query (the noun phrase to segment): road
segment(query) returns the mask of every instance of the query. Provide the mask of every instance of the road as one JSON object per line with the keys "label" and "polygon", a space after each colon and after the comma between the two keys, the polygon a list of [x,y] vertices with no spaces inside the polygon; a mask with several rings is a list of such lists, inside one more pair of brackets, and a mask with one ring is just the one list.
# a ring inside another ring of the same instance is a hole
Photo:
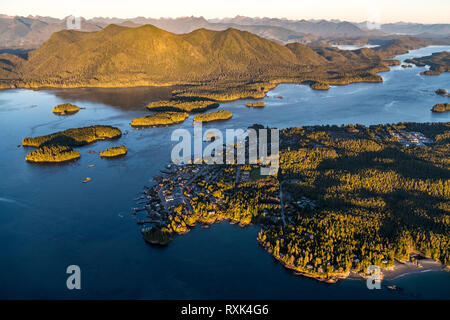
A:
{"label": "road", "polygon": [[283,183],[294,183],[302,181],[298,179],[287,179],[289,180],[285,180],[279,183],[279,188],[280,196],[279,194],[280,199],[281,211],[281,216],[284,228],[286,226],[286,222],[284,210],[284,202],[283,198],[282,187]]}

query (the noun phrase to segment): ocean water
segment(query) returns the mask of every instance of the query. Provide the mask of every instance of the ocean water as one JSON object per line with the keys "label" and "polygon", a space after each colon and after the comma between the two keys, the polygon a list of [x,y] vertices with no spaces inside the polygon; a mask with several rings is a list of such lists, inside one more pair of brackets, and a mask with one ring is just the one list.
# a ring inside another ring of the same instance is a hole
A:
{"label": "ocean water", "polygon": [[[256,243],[257,226],[242,228],[224,223],[205,229],[198,227],[186,235],[178,237],[164,249],[146,245],[140,234],[140,229],[130,215],[137,194],[170,161],[171,133],[178,128],[192,129],[192,116],[181,125],[137,130],[128,125],[132,118],[148,114],[144,107],[147,101],[164,98],[171,88],[133,88],[126,89],[5,90],[0,93],[0,298],[5,299],[97,299],[218,299],[222,298],[251,299],[402,299],[407,298],[430,299],[450,299],[450,272],[430,272],[408,275],[382,284],[395,284],[402,287],[404,291],[368,290],[364,280],[347,280],[331,285],[296,276],[286,270]],[[367,125],[405,121],[427,122],[450,121],[450,113],[434,114],[429,111],[434,104],[449,101],[433,92],[438,88],[450,89],[450,73],[432,77],[418,75],[425,67],[402,68],[398,66],[382,74],[385,82],[377,84],[355,84],[332,88],[328,91],[315,91],[304,85],[283,84],[268,93],[264,100],[266,107],[261,109],[245,108],[246,100],[221,104],[219,108],[233,111],[233,117],[230,121],[207,124],[205,128],[245,128],[255,123],[281,128],[306,125],[359,123]],[[25,163],[24,156],[33,149],[18,147],[23,137],[41,135],[65,129],[94,124],[112,125],[121,128],[124,134],[118,141],[102,141],[79,149],[82,156],[79,161],[63,165],[47,166]],[[88,151],[101,151],[111,146],[123,144],[129,148],[128,154],[123,158],[106,160]],[[81,290],[68,290],[66,286],[66,267],[77,264],[81,269]],[[54,105],[68,101],[85,108],[73,116],[61,117],[50,113]],[[404,59],[450,49],[448,46],[423,48],[398,57]],[[87,176],[93,179],[88,183],[81,183]]]}

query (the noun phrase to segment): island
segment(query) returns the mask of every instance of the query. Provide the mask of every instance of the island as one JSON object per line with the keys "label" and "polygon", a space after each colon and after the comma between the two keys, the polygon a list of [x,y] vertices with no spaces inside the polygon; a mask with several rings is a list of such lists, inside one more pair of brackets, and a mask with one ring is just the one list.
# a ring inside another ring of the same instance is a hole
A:
{"label": "island", "polygon": [[256,241],[276,260],[296,274],[331,283],[350,276],[367,277],[366,270],[369,265],[378,265],[386,276],[435,268],[442,271],[450,266],[449,235],[446,220],[450,211],[447,201],[450,196],[450,166],[444,155],[450,153],[450,122],[444,123],[402,123],[387,125],[314,126],[284,129],[280,131],[280,167],[276,176],[261,176],[259,165],[168,164],[159,176],[154,177],[155,185],[144,188],[137,207],[132,210],[145,241],[152,244],[165,245],[198,225],[205,225],[225,221],[242,226],[253,224],[261,227]]}
{"label": "island", "polygon": [[194,122],[208,122],[222,120],[227,120],[231,118],[233,114],[229,111],[225,110],[220,110],[218,111],[196,115],[193,119]]}
{"label": "island", "polygon": [[432,111],[432,112],[441,113],[442,113],[450,111],[450,104],[448,103],[441,103],[433,106]]}
{"label": "island", "polygon": [[328,83],[320,82],[315,82],[311,84],[310,87],[315,90],[328,90],[330,89],[330,85]]}
{"label": "island", "polygon": [[164,100],[148,103],[147,108],[151,111],[168,111],[191,112],[198,112],[205,111],[210,109],[219,107],[219,104],[213,100],[209,100],[199,99],[190,101],[185,99],[173,99],[171,100]]}
{"label": "island", "polygon": [[37,137],[27,137],[22,140],[22,145],[29,147],[40,147],[44,145],[53,145],[76,146],[83,146],[99,140],[114,139],[121,137],[122,133],[120,129],[112,126],[97,125],[93,126],[79,128],[69,129],[51,134]]}
{"label": "island", "polygon": [[71,115],[77,113],[81,108],[78,107],[78,106],[68,103],[64,103],[66,104],[61,104],[54,107],[52,111],[54,114],[61,115]]}
{"label": "island", "polygon": [[[389,71],[389,65],[398,64],[388,60],[398,55],[428,45],[428,41],[409,36],[399,36],[393,39],[387,39],[378,47],[371,49],[366,48],[351,51],[321,46],[309,46],[298,43],[280,44],[251,33],[231,28],[219,31],[200,29],[184,34],[176,34],[162,30],[152,25],[145,25],[134,28],[116,25],[110,25],[101,30],[87,33],[77,33],[72,30],[64,30],[57,32],[31,54],[24,56],[1,54],[2,65],[8,66],[0,69],[0,88],[33,88],[52,87],[56,88],[95,87],[177,86],[168,100],[149,104],[148,108],[153,111],[171,111],[196,112],[217,106],[218,102],[242,99],[263,99],[267,92],[282,83],[309,84],[313,82],[326,83],[330,85],[345,85],[359,82],[378,83],[384,81],[379,72]],[[110,61],[112,52],[110,46],[115,46],[115,52],[120,52],[120,63],[113,63],[106,67],[97,61]],[[229,47],[229,43],[235,43],[233,51]],[[71,50],[66,50],[67,43],[71,43]],[[247,52],[236,56],[235,52]],[[326,85],[315,85],[322,88]]]}
{"label": "island", "polygon": [[76,151],[71,148],[67,146],[53,145],[43,146],[28,154],[26,156],[25,160],[29,162],[42,163],[58,163],[71,161],[76,160],[80,158],[80,152]]}
{"label": "island", "polygon": [[247,104],[246,102],[246,107],[257,108],[262,108],[266,106],[267,105],[263,102],[253,102],[255,103],[248,102]]}
{"label": "island", "polygon": [[435,53],[431,54],[433,55],[423,57],[410,59],[406,59],[405,62],[412,63],[418,66],[426,66],[426,65],[430,66],[430,69],[425,71],[421,72],[422,75],[439,75],[444,72],[450,72],[450,52],[446,51]]}
{"label": "island", "polygon": [[26,155],[25,160],[31,162],[38,162],[51,163],[64,162],[80,159],[80,152],[72,150],[72,147],[77,147],[87,145],[99,140],[112,139],[118,139],[122,134],[121,130],[115,127],[100,125],[92,126],[79,128],[69,129],[47,135],[35,137],[27,137],[22,140],[22,145],[25,147],[36,147],[38,149]]}
{"label": "island", "polygon": [[399,60],[391,59],[386,60],[382,61],[388,66],[398,66],[402,64],[403,63]]}
{"label": "island", "polygon": [[155,114],[143,117],[134,118],[131,122],[130,125],[137,128],[144,127],[151,127],[164,126],[171,125],[184,122],[189,116],[189,113],[184,112],[167,111],[169,112],[159,112]]}
{"label": "island", "polygon": [[127,154],[127,150],[126,146],[116,146],[118,147],[113,147],[109,148],[104,151],[99,153],[100,155],[100,157],[107,158],[114,158],[122,156]]}

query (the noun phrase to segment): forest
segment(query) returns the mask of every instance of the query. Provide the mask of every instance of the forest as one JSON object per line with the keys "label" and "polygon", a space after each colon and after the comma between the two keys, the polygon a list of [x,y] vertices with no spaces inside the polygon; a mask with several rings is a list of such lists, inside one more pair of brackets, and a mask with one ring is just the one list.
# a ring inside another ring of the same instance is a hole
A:
{"label": "forest", "polygon": [[[419,124],[414,122],[365,127],[361,125],[304,127],[285,129],[280,132],[280,168],[277,176],[259,176],[258,165],[240,165],[240,181],[236,184],[237,166],[227,165],[216,165],[217,178],[214,182],[200,176],[194,181],[195,187],[200,190],[190,201],[194,212],[189,211],[184,203],[171,213],[164,228],[164,235],[183,234],[196,224],[209,224],[225,220],[244,226],[255,223],[261,227],[257,240],[271,255],[285,266],[299,273],[329,282],[348,276],[349,271],[364,272],[370,264],[387,268],[393,266],[395,260],[409,261],[414,253],[440,261],[450,267],[450,123]],[[396,138],[396,134],[418,132],[430,139],[426,145],[403,144]]]}
{"label": "forest", "polygon": [[448,103],[440,103],[442,104],[437,104],[433,106],[432,111],[437,113],[441,113],[450,111],[450,104]]}
{"label": "forest", "polygon": [[220,110],[218,111],[217,111],[201,114],[194,116],[193,120],[196,122],[208,122],[220,120],[226,120],[231,118],[233,114],[229,111],[225,110]]}
{"label": "forest", "polygon": [[68,103],[64,103],[66,104],[61,104],[54,107],[52,111],[54,114],[61,115],[69,115],[77,113],[80,109],[78,106]]}
{"label": "forest", "polygon": [[86,127],[69,129],[51,134],[37,137],[27,137],[22,140],[22,146],[39,147],[45,145],[53,145],[78,146],[86,145],[94,142],[98,140],[113,139],[121,137],[122,133],[120,129],[110,126],[97,125]]}
{"label": "forest", "polygon": [[148,127],[159,126],[170,125],[184,122],[188,118],[189,114],[185,112],[166,111],[168,112],[160,112],[150,115],[143,117],[134,118],[131,122],[131,126],[136,127]]}
{"label": "forest", "polygon": [[27,137],[22,140],[22,145],[25,147],[36,147],[37,149],[26,155],[25,160],[31,162],[46,162],[50,163],[61,162],[65,162],[71,160],[75,160],[80,158],[80,152],[74,150],[70,147],[77,147],[87,145],[99,140],[112,139],[118,139],[122,134],[121,130],[115,127],[109,126],[98,125],[94,126],[69,129],[44,136],[32,137]]}
{"label": "forest", "polygon": [[44,163],[57,163],[69,161],[74,160],[80,158],[80,152],[76,151],[71,148],[67,146],[51,145],[43,146],[28,154],[26,156],[25,160],[29,162]]}
{"label": "forest", "polygon": [[98,153],[101,157],[110,158],[118,157],[127,154],[127,150],[126,146],[119,146],[115,147],[112,147],[107,149],[102,152]]}

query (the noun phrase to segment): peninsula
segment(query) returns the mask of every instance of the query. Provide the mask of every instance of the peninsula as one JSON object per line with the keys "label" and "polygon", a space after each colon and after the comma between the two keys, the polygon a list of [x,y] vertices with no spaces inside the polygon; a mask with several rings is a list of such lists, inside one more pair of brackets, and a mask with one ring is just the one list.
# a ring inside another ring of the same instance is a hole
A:
{"label": "peninsula", "polygon": [[426,75],[439,75],[445,72],[450,72],[450,52],[446,51],[436,53],[431,54],[433,55],[418,58],[410,59],[405,60],[405,62],[412,63],[418,66],[426,66],[426,65],[430,66],[430,69],[421,73],[421,74]]}
{"label": "peninsula", "polygon": [[197,225],[207,225],[225,220],[243,226],[253,224],[261,226],[257,240],[263,248],[277,260],[297,274],[332,283],[354,274],[364,276],[368,265],[378,265],[387,274],[408,263],[420,269],[423,261],[436,260],[441,269],[450,265],[449,236],[446,220],[450,211],[446,200],[450,197],[450,170],[448,162],[442,155],[449,153],[450,123],[421,124],[417,123],[400,123],[395,125],[355,126],[320,126],[285,129],[280,132],[280,168],[277,176],[260,176],[258,165],[208,165],[204,164],[168,165],[162,176],[155,176],[155,186],[143,190],[144,205],[133,209],[145,240],[150,243],[164,245]]}

